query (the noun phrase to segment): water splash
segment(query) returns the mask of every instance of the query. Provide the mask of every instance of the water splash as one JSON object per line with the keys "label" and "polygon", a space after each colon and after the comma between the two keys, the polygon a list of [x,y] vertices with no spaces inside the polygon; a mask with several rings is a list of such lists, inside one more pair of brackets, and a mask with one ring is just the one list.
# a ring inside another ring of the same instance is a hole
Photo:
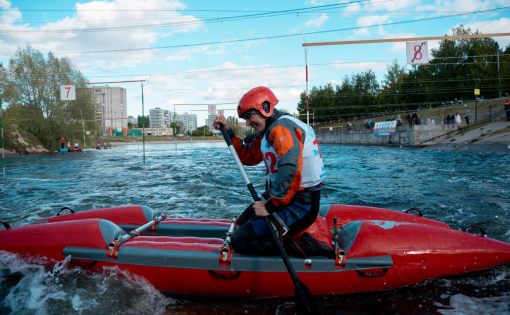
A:
{"label": "water splash", "polygon": [[67,269],[69,259],[58,263],[48,270],[40,264],[44,261],[24,261],[20,256],[3,252],[0,256],[0,261],[2,288],[7,293],[3,301],[3,307],[14,314],[32,314],[41,315],[64,314],[101,314],[106,312],[114,314],[165,314],[167,305],[175,304],[175,300],[166,297],[141,278],[115,268],[105,269],[103,273],[91,273],[77,268]]}

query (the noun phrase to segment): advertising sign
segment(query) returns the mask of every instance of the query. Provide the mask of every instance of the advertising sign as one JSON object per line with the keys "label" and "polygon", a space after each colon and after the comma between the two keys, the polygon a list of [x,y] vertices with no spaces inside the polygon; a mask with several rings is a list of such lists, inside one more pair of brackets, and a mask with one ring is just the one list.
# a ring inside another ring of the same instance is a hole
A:
{"label": "advertising sign", "polygon": [[397,122],[396,120],[391,120],[393,121],[388,121],[376,122],[374,126],[374,136],[378,137],[379,136],[389,136],[396,132],[396,128]]}

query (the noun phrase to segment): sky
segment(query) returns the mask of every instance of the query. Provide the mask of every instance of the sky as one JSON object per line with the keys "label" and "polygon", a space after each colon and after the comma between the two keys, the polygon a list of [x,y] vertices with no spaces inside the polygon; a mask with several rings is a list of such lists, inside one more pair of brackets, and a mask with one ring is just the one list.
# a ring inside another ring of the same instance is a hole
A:
{"label": "sky", "polygon": [[[374,70],[379,81],[383,80],[388,66],[395,61],[408,68],[405,42],[393,43],[303,47],[303,43],[451,35],[451,30],[460,25],[485,33],[510,32],[510,2],[506,0],[411,0],[329,1],[325,0],[281,1],[246,0],[206,1],[143,0],[83,1],[0,0],[0,62],[6,64],[18,49],[30,46],[45,54],[51,52],[57,56],[69,58],[76,68],[93,84],[124,87],[127,91],[128,115],[135,116],[149,113],[149,109],[157,107],[176,112],[198,114],[198,127],[204,124],[207,113],[207,104],[214,104],[228,116],[235,116],[238,99],[246,92],[255,86],[266,86],[272,89],[280,101],[277,107],[296,114],[300,95],[307,87],[305,65],[308,64],[308,88],[341,83],[344,77],[363,71]],[[501,48],[510,44],[510,37],[495,37]],[[438,41],[428,41],[428,50],[438,48]],[[142,82],[118,82],[143,80],[143,95],[144,105],[142,110]]]}

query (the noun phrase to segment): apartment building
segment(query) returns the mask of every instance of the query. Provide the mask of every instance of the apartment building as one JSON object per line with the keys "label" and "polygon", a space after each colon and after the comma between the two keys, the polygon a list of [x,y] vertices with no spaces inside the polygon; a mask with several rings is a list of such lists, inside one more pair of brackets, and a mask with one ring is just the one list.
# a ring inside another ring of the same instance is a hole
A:
{"label": "apartment building", "polygon": [[149,110],[149,127],[152,128],[169,128],[171,125],[173,114],[169,110],[165,110],[158,107]]}
{"label": "apartment building", "polygon": [[96,120],[101,127],[101,135],[112,135],[113,131],[121,131],[125,134],[127,131],[128,125],[127,106],[126,89],[119,87],[100,86],[91,88],[95,107]]}
{"label": "apartment building", "polygon": [[181,115],[177,115],[177,121],[182,123],[184,131],[182,132],[187,133],[191,133],[197,130],[197,115],[195,114],[190,114],[186,112],[185,113]]}

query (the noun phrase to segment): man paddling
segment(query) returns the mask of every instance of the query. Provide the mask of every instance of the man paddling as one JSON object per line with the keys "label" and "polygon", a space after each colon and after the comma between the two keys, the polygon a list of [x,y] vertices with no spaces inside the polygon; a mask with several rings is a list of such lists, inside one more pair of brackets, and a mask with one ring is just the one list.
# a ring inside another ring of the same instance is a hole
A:
{"label": "man paddling", "polygon": [[[320,191],[324,186],[322,182],[325,172],[316,136],[312,128],[294,117],[275,110],[278,100],[272,91],[266,87],[256,87],[247,92],[240,100],[237,109],[239,117],[245,120],[247,125],[258,133],[250,143],[246,143],[230,129],[224,116],[219,116],[214,123],[215,129],[225,128],[242,163],[246,165],[257,165],[264,160],[267,175],[266,192],[262,194],[263,200],[254,202],[239,217],[237,221],[239,226],[232,236],[231,243],[234,250],[240,253],[266,255],[276,254],[277,250],[263,218],[272,214],[283,226],[288,227],[290,236],[295,238],[316,221],[318,226],[315,230],[321,235],[328,235],[326,223],[317,220],[320,204]],[[303,247],[325,247],[327,253],[331,242],[327,237],[319,238],[319,242],[306,233],[307,241]],[[309,246],[311,243],[319,246]]]}

